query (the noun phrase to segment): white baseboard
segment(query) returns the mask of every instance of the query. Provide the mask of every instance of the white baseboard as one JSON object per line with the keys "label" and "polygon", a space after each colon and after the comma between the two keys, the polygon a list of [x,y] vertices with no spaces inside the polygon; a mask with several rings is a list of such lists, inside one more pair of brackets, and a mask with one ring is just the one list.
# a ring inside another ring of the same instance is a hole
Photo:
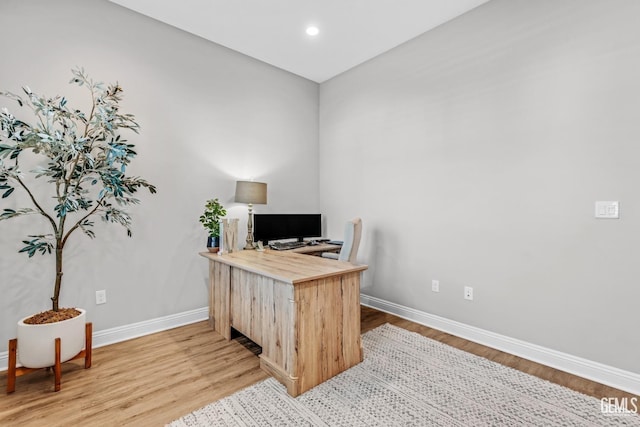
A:
{"label": "white baseboard", "polygon": [[[207,320],[208,316],[208,307],[201,308],[140,322],[100,331],[94,331],[93,336],[93,348],[97,348],[108,345],[182,326],[200,321]],[[7,370],[8,364],[8,351],[0,353],[0,372]]]}
{"label": "white baseboard", "polygon": [[421,311],[363,294],[359,297],[362,304],[435,329],[533,361],[600,383],[635,394],[640,396],[640,374],[627,371],[523,341]]}

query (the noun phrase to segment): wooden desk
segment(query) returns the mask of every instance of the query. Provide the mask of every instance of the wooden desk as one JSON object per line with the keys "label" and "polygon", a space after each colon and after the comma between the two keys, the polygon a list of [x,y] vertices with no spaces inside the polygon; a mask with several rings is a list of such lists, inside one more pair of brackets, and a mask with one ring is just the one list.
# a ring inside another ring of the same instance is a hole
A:
{"label": "wooden desk", "polygon": [[367,266],[359,265],[285,251],[263,251],[248,250],[224,255],[205,253],[199,254],[209,259],[210,290],[209,307],[209,321],[213,328],[227,339],[231,339],[231,328],[236,329],[262,347],[260,366],[285,385],[289,394],[295,397],[304,392],[362,361],[359,300],[360,276]]}

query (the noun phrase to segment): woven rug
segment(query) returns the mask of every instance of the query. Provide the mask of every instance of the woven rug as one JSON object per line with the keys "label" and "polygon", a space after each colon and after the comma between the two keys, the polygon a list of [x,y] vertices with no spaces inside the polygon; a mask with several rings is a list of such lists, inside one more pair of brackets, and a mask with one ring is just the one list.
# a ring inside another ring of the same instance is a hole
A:
{"label": "woven rug", "polygon": [[200,426],[465,426],[640,426],[640,416],[633,414],[603,414],[600,400],[576,392],[397,327],[387,324],[363,334],[364,362],[295,398],[290,397],[283,386],[271,378],[204,407],[171,423],[170,427]]}

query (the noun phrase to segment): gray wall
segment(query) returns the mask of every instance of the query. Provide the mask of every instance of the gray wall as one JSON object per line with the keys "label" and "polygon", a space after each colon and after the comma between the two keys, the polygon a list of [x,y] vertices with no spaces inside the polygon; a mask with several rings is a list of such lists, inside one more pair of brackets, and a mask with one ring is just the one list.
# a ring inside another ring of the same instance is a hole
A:
{"label": "gray wall", "polygon": [[[269,204],[255,207],[258,212],[318,212],[318,85],[314,83],[144,17],[104,0],[1,0],[0,5],[0,39],[4,45],[0,70],[0,89],[18,92],[26,84],[38,93],[67,95],[72,105],[86,106],[87,94],[68,84],[73,66],[82,66],[97,80],[120,83],[124,89],[123,109],[136,115],[142,127],[141,135],[129,134],[129,141],[136,144],[139,155],[129,171],[157,185],[158,195],[141,194],[142,204],[132,208],[134,238],[128,239],[121,227],[98,224],[95,242],[78,233],[69,243],[61,302],[63,306],[84,306],[97,331],[207,306],[207,263],[197,253],[205,249],[206,233],[197,220],[208,198],[219,197],[228,209],[230,217],[240,217],[240,241],[246,234],[247,207],[232,202],[236,179],[254,178],[269,183]],[[5,351],[7,340],[15,336],[15,322],[33,312],[48,309],[53,281],[53,257],[29,259],[17,252],[24,237],[44,230],[32,217],[0,222],[0,352]],[[95,290],[106,289],[108,304],[95,306]],[[19,201],[13,197],[0,201],[0,207],[11,207]],[[0,105],[16,110],[18,105],[1,98]]]}
{"label": "gray wall", "polygon": [[[369,295],[639,374],[640,336],[637,332],[640,292],[638,252],[640,236],[640,2],[632,0],[600,1],[570,0],[494,0],[461,17],[320,85],[320,204],[328,219],[328,235],[340,235],[344,219],[359,215],[363,217],[364,235],[359,259],[369,264],[363,292]],[[620,220],[595,220],[595,200],[620,200]],[[463,286],[474,287],[475,301],[463,300]],[[431,292],[431,279],[440,279],[441,293]]]}

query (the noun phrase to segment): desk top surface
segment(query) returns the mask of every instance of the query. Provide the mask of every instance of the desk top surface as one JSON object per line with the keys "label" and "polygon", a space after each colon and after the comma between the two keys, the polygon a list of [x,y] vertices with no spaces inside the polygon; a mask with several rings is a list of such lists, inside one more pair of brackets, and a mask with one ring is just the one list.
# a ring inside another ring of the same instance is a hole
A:
{"label": "desk top surface", "polygon": [[347,273],[367,270],[367,265],[360,265],[287,251],[266,250],[262,252],[254,250],[243,250],[234,253],[221,255],[203,252],[200,255],[213,261],[218,262],[288,283],[294,284]]}

